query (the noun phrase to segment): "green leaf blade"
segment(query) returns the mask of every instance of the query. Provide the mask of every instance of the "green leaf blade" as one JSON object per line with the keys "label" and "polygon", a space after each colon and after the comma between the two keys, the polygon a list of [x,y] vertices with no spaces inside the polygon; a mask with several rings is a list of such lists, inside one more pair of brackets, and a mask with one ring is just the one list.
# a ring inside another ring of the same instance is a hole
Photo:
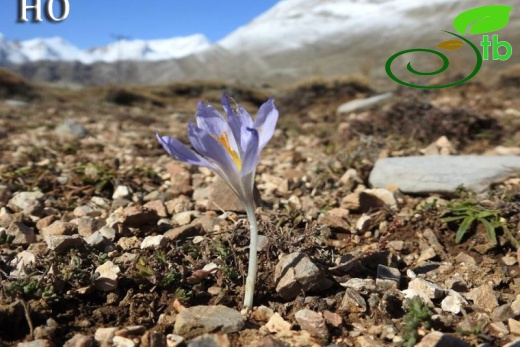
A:
{"label": "green leaf blade", "polygon": [[473,222],[475,220],[472,218],[468,217],[464,219],[458,229],[456,235],[456,243],[460,243],[462,239],[466,232]]}
{"label": "green leaf blade", "polygon": [[485,219],[480,219],[479,221],[485,226],[488,237],[493,244],[493,245],[497,245],[497,240],[494,226],[487,220]]}
{"label": "green leaf blade", "polygon": [[509,21],[510,13],[514,8],[510,6],[502,5],[489,5],[478,7],[462,12],[454,19],[453,24],[454,28],[460,33],[464,35],[468,29],[470,34],[483,34],[499,30],[506,26]]}

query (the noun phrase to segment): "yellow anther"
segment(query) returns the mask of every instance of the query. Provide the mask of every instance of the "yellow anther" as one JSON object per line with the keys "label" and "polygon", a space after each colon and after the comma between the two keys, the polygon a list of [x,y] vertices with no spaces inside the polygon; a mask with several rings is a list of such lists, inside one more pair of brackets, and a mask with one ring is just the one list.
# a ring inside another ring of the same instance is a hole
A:
{"label": "yellow anther", "polygon": [[239,170],[240,170],[242,165],[240,157],[238,153],[232,149],[229,143],[229,141],[228,136],[226,132],[222,132],[218,137],[213,135],[214,138],[222,144],[233,160],[238,169]]}

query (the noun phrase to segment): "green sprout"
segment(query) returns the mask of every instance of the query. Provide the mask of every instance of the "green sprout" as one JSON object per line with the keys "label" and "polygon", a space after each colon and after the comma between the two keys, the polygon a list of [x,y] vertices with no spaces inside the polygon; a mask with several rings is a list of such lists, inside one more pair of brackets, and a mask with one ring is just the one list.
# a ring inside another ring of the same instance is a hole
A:
{"label": "green sprout", "polygon": [[179,281],[182,277],[182,276],[179,272],[172,270],[166,274],[161,280],[159,283],[160,286],[164,288],[166,288],[172,286],[175,282]]}
{"label": "green sprout", "polygon": [[167,260],[166,256],[163,252],[159,251],[156,251],[154,254],[155,256],[163,265],[168,266],[169,264],[168,260]]}
{"label": "green sprout", "polygon": [[139,257],[138,261],[136,262],[135,267],[138,271],[138,275],[144,278],[155,277],[156,273],[151,265],[148,264],[147,260],[143,257]]}
{"label": "green sprout", "polygon": [[177,288],[175,291],[174,295],[176,299],[177,299],[181,302],[186,303],[190,301],[191,300],[193,296],[193,292],[182,288]]}
{"label": "green sprout", "polygon": [[43,299],[47,301],[56,301],[58,298],[56,294],[52,285],[44,283],[39,279],[34,277],[27,277],[16,281],[5,287],[5,292],[6,296],[12,299],[21,298],[28,299],[35,298],[39,298]]}
{"label": "green sprout", "polygon": [[[460,243],[467,232],[475,223],[480,223],[485,227],[487,236],[493,245],[497,245],[496,229],[504,225],[503,224],[500,218],[499,211],[485,208],[472,201],[467,200],[455,205],[448,207],[448,213],[453,216],[441,218],[446,223],[458,221],[461,222],[456,233],[456,242]],[[515,239],[515,246],[517,241]]]}
{"label": "green sprout", "polygon": [[411,347],[415,346],[419,339],[418,330],[421,326],[427,329],[429,329],[431,325],[431,319],[432,313],[428,307],[422,302],[420,298],[416,297],[410,299],[405,302],[405,309],[408,311],[403,318],[404,325],[402,331],[402,336],[405,342],[404,345],[406,347]]}

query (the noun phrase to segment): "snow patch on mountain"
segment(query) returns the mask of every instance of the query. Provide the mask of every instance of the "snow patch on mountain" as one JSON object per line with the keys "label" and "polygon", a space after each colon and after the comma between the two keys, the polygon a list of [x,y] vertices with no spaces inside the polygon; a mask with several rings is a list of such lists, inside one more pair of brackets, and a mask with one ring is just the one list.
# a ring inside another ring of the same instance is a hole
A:
{"label": "snow patch on mountain", "polygon": [[154,61],[178,58],[201,52],[209,48],[212,44],[204,35],[198,34],[185,37],[176,37],[168,39],[150,40],[121,40],[110,44],[104,47],[95,48],[90,50],[82,50],[60,37],[44,38],[39,38],[23,41],[6,41],[4,36],[0,33],[0,63],[8,63],[17,64],[44,60],[57,61],[77,61],[88,64],[100,61],[107,62],[114,62],[120,60]]}
{"label": "snow patch on mountain", "polygon": [[150,61],[159,60],[164,60],[183,57],[192,54],[201,52],[211,47],[211,43],[204,35],[198,34],[185,37],[179,37],[170,39],[148,40],[150,41],[140,40],[121,40],[104,47],[94,49],[89,52],[96,61],[114,62],[118,60],[146,60]]}
{"label": "snow patch on mountain", "polygon": [[396,30],[419,20],[407,15],[408,12],[419,8],[423,10],[428,7],[452,1],[450,0],[433,0],[427,3],[414,0],[283,0],[248,24],[239,28],[217,43],[223,47],[233,52],[255,51],[262,55],[268,55],[290,50],[304,49],[306,46],[326,41],[329,45],[345,43],[354,34],[379,32],[383,35],[388,34],[388,30]]}

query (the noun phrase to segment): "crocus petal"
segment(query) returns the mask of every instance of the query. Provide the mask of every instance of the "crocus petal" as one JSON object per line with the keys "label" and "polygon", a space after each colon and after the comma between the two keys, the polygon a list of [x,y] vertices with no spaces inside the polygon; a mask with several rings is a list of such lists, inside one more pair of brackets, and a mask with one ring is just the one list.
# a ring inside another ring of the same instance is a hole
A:
{"label": "crocus petal", "polygon": [[241,172],[241,176],[247,175],[255,171],[257,165],[259,160],[259,134],[255,129],[249,128],[247,130],[249,134],[250,140],[245,149],[245,155],[243,159],[242,169]]}
{"label": "crocus petal", "polygon": [[226,138],[230,148],[238,154],[240,153],[237,142],[235,138],[234,134],[225,118],[211,105],[206,105],[202,102],[199,102],[197,108],[196,119],[198,127],[208,132],[208,133],[216,138],[222,138],[224,135]]}
{"label": "crocus petal", "polygon": [[239,170],[233,157],[229,151],[221,143],[205,130],[198,127],[191,123],[190,123],[188,127],[189,138],[192,145],[199,153],[212,162],[214,165],[219,167],[223,171],[238,177]]}
{"label": "crocus petal", "polygon": [[238,105],[238,116],[240,120],[240,146],[245,150],[248,146],[248,145],[252,138],[252,133],[247,129],[254,128],[254,124],[252,118],[248,112],[240,105]]}
{"label": "crocus petal", "polygon": [[208,161],[204,158],[187,147],[182,143],[176,139],[172,138],[168,136],[161,136],[156,132],[156,137],[162,146],[169,155],[178,160],[187,163],[197,165],[204,166],[214,171],[215,166]]}
{"label": "crocus petal", "polygon": [[244,191],[244,187],[240,178],[239,171],[233,159],[225,148],[210,134],[205,130],[199,128],[190,122],[188,129],[189,136],[192,146],[201,154],[211,161],[215,167],[214,171],[226,182],[239,197],[243,201],[247,195]]}
{"label": "crocus petal", "polygon": [[253,127],[253,121],[251,117],[243,107],[239,105],[237,111],[233,110],[230,104],[230,98],[224,94],[221,101],[227,115],[229,125],[232,131],[238,145],[240,152],[242,158],[245,154],[245,150],[250,139],[250,133],[245,129]]}
{"label": "crocus petal", "polygon": [[258,131],[259,135],[259,149],[262,150],[269,140],[270,140],[274,133],[279,114],[274,104],[274,100],[271,96],[268,101],[261,105],[257,114],[256,118],[254,122],[254,128]]}
{"label": "crocus petal", "polygon": [[239,147],[241,156],[243,155],[242,151],[243,147],[240,146],[240,133],[241,123],[239,118],[235,111],[232,108],[230,104],[230,98],[226,95],[222,95],[221,102],[227,116],[227,120],[232,132]]}

